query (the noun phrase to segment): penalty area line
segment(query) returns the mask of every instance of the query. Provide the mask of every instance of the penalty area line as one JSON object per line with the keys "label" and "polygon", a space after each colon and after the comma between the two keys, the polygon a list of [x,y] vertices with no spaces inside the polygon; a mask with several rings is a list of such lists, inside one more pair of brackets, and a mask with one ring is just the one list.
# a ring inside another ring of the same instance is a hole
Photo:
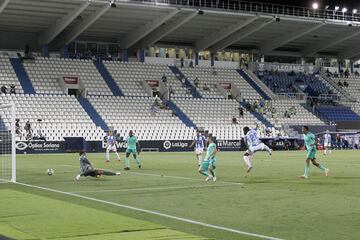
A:
{"label": "penalty area line", "polygon": [[171,219],[192,224],[210,228],[223,231],[229,232],[241,235],[249,236],[261,239],[274,240],[284,240],[279,238],[258,234],[253,233],[225,227],[206,223],[185,218],[175,216],[155,211],[139,208],[128,205],[121,204],[95,198],[77,194],[58,190],[48,188],[29,184],[19,182],[15,182],[15,184],[27,187],[34,188],[47,191],[65,195],[71,196],[104,204],[111,205],[117,207],[123,208],[154,215]]}

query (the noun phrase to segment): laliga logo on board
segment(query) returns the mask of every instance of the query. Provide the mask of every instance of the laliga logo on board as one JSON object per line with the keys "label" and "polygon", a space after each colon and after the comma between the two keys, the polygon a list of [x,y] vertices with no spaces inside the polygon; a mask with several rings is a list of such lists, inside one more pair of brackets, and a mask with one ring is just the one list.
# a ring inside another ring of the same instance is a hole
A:
{"label": "laliga logo on board", "polygon": [[171,147],[171,142],[170,141],[166,141],[163,143],[163,147],[166,149],[170,149]]}

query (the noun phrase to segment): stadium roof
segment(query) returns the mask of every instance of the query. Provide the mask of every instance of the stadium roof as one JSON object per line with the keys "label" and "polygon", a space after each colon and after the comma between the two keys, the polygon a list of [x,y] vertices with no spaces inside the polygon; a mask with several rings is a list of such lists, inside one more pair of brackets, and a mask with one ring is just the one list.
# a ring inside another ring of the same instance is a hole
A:
{"label": "stadium roof", "polygon": [[144,47],[153,45],[174,46],[189,46],[201,51],[206,49],[214,51],[225,49],[238,49],[272,55],[301,56],[336,56],[342,58],[357,58],[360,54],[360,15],[330,10],[314,10],[298,7],[256,3],[236,2],[230,0],[218,1],[218,5],[214,6],[214,1],[202,2],[199,8],[198,0],[194,0],[196,6],[182,5],[190,2],[183,0],[162,0],[158,2],[126,0],[116,1],[117,8],[111,8],[108,0],[0,0],[0,48],[6,48],[17,44],[16,48],[24,48],[24,41],[29,41],[33,46],[47,43],[53,48],[59,48],[75,40],[81,40],[119,43],[121,48]]}

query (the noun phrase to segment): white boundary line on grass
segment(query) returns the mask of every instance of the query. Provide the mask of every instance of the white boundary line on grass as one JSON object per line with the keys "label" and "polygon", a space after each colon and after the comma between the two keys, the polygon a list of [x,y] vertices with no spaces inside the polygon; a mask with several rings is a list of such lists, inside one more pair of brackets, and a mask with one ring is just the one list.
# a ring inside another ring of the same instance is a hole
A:
{"label": "white boundary line on grass", "polygon": [[212,187],[221,187],[234,186],[231,184],[223,184],[213,185],[207,184],[209,185],[199,185],[183,186],[157,187],[139,188],[119,189],[110,189],[100,190],[78,191],[70,192],[73,193],[95,193],[114,192],[124,192],[139,191],[143,191],[162,190],[183,189],[196,189]]}
{"label": "white boundary line on grass", "polygon": [[156,211],[148,210],[131,206],[99,199],[94,198],[73,193],[57,190],[39,186],[19,182],[15,182],[14,184],[43,190],[57,193],[67,195],[84,199],[96,202],[114,206],[127,209],[150,214],[163,217],[180,221],[197,225],[224,231],[238,234],[262,239],[273,240],[283,240],[283,239],[247,232],[234,229],[215,225],[202,222],[184,218],[158,212]]}

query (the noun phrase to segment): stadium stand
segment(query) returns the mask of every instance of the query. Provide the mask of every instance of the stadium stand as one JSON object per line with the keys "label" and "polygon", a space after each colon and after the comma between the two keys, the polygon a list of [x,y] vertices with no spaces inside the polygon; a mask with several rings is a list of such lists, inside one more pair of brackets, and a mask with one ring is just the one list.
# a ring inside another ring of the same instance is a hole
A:
{"label": "stadium stand", "polygon": [[[42,119],[41,127],[42,131],[41,133],[48,141],[59,141],[63,140],[63,137],[83,137],[87,140],[101,140],[104,134],[102,129],[94,124],[78,102],[75,97],[66,95],[41,95],[43,94],[31,95],[26,94],[6,95],[2,94],[0,97],[2,103],[14,101],[17,111],[17,117],[23,125],[28,120],[29,120],[34,131],[34,135],[39,135],[37,131],[40,130],[36,127],[37,119]],[[8,110],[0,109],[1,116],[5,116],[4,123],[8,129],[10,126],[10,111]],[[24,137],[21,138],[23,141]]]}
{"label": "stadium stand", "polygon": [[[142,84],[142,80],[155,80],[151,77],[147,74],[152,74],[151,72],[147,72],[143,71],[138,63],[124,63],[112,61],[104,61],[103,63],[115,81],[122,91],[125,96],[140,96],[149,97],[149,94],[145,90]],[[158,76],[156,73],[155,79],[161,80],[162,74]]]}
{"label": "stadium stand", "polygon": [[80,78],[80,79],[88,90],[88,95],[112,95],[111,91],[96,68],[92,60],[67,59],[38,57],[33,61],[25,61],[24,66],[28,74],[37,93],[64,94],[58,82],[58,79],[64,76],[75,76]]}
{"label": "stadium stand", "polygon": [[315,108],[318,113],[329,121],[335,121],[333,122],[340,121],[360,121],[360,116],[358,115],[353,111],[352,111],[350,107],[340,106],[319,106]]}
{"label": "stadium stand", "polygon": [[[228,139],[233,140],[240,139],[243,134],[242,129],[245,126],[255,127],[258,123],[256,118],[247,111],[244,110],[244,117],[239,117],[239,109],[240,105],[236,100],[218,99],[177,99],[174,99],[174,103],[194,122],[197,127],[203,128],[214,134],[218,139]],[[237,119],[238,124],[234,124],[231,119],[235,116]]]}
{"label": "stadium stand", "polygon": [[[208,98],[225,98],[225,96],[220,93],[216,87],[216,83],[231,83],[239,89],[241,94],[241,98],[250,99],[257,99],[261,98],[259,94],[233,69],[220,68],[202,67],[197,67],[193,68],[182,68],[181,70],[184,74],[189,80],[193,86],[195,86],[194,81],[196,77],[199,79],[200,83],[197,89],[203,97]],[[210,90],[204,90],[204,86],[205,82],[209,89]]]}
{"label": "stadium stand", "polygon": [[140,140],[187,140],[192,139],[195,133],[194,129],[187,127],[168,109],[164,105],[162,108],[158,107],[153,107],[155,100],[154,98],[137,96],[139,97],[121,97],[99,96],[93,96],[88,99],[102,117],[108,126],[113,128],[122,136],[126,136],[130,130],[133,130],[134,132]]}
{"label": "stadium stand", "polygon": [[[349,75],[349,77],[344,77],[332,78],[335,83],[337,84],[340,82],[342,85],[342,89],[343,89],[348,92],[351,96],[359,100],[360,100],[360,77],[353,74],[354,75]],[[344,81],[348,83],[348,86],[343,86]]]}
{"label": "stadium stand", "polygon": [[277,127],[282,127],[283,124],[290,125],[324,125],[325,123],[302,106],[302,102],[294,100],[274,100],[265,104],[269,107],[264,107],[264,109],[260,109],[260,106],[257,110],[267,119]]}
{"label": "stadium stand", "polygon": [[165,65],[146,64],[135,62],[124,63],[112,61],[104,61],[104,64],[116,82],[123,92],[125,96],[141,96],[148,97],[149,95],[145,90],[142,84],[142,81],[151,80],[160,80],[165,73],[167,80],[168,84],[172,87],[174,91],[174,95],[179,96],[187,96],[185,89],[182,88],[180,83],[173,75],[169,68]]}
{"label": "stadium stand", "polygon": [[9,57],[0,55],[0,87],[5,85],[7,87],[8,91],[10,90],[9,86],[13,84],[15,87],[17,93],[23,93],[23,90],[21,85],[18,79],[10,61]]}
{"label": "stadium stand", "polygon": [[325,84],[323,80],[321,80],[319,74],[308,74],[289,72],[278,72],[262,71],[260,72],[256,72],[257,76],[275,93],[295,93],[296,91],[295,87],[297,87],[307,94],[311,96],[318,96],[321,94],[332,94],[334,90],[330,88],[329,84]]}

